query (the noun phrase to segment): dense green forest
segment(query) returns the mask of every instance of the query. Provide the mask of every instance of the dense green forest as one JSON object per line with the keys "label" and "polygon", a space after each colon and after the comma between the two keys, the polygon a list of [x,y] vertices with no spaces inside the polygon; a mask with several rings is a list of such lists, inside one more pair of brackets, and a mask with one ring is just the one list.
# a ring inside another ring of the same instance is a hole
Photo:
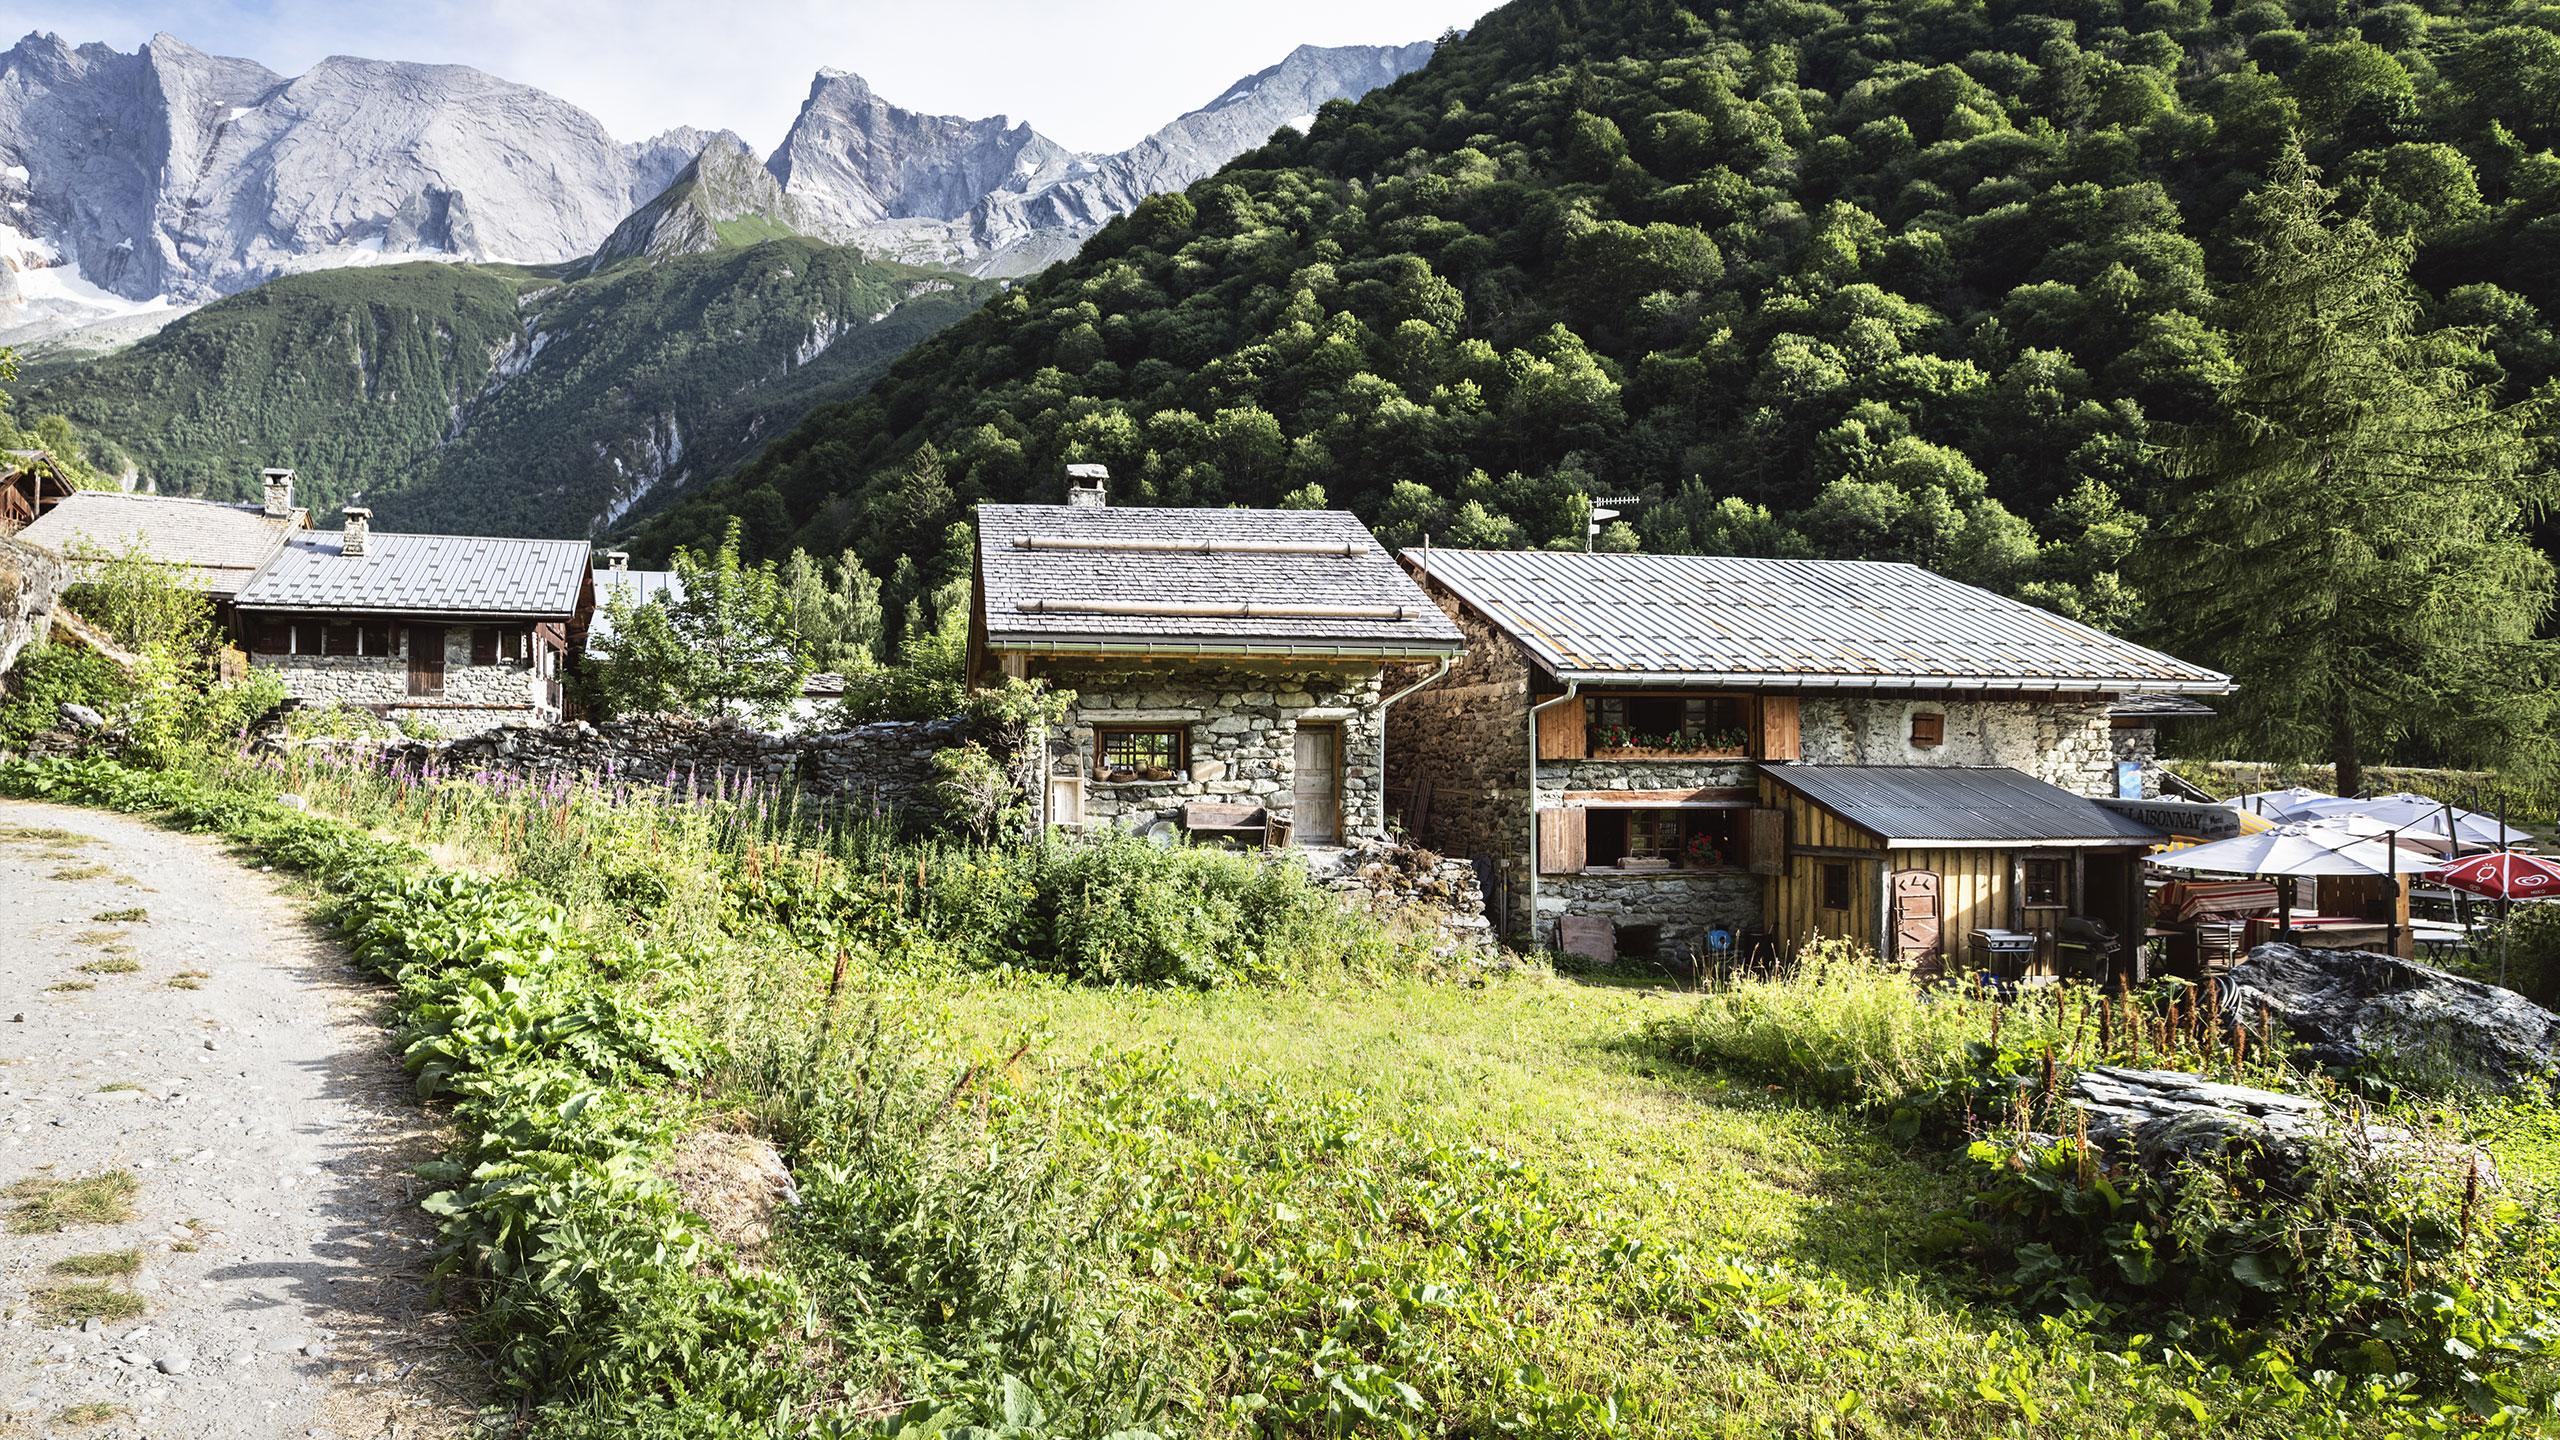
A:
{"label": "dense green forest", "polygon": [[2411,251],[2419,306],[2487,396],[2522,397],[2560,369],[2555,221],[2560,204],[2560,9],[2292,0],[2063,0],[1978,4],[1519,0],[1443,46],[1431,66],[1114,223],[1082,251],[906,357],[866,397],[819,411],[741,472],[678,506],[643,533],[644,550],[710,539],[736,513],[757,550],[854,548],[884,577],[902,555],[925,561],[892,611],[964,564],[952,530],[978,498],[1046,498],[1069,459],[1108,462],[1121,502],[1330,503],[1360,511],[1393,543],[1580,544],[1588,495],[1645,496],[1614,545],[1904,558],[2171,641],[2176,617],[2146,614],[2132,557],[2166,504],[2180,431],[2217,422],[2234,362],[2220,316],[2236,275],[2233,216],[2298,137],[2336,218]]}
{"label": "dense green forest", "polygon": [[722,473],[819,402],[861,390],[897,355],[983,301],[993,287],[955,275],[869,260],[856,250],[793,237],[701,254],[619,264],[600,273],[420,263],[289,276],[207,306],[111,356],[29,366],[24,410],[66,415],[102,461],[170,492],[248,499],[262,465],[291,465],[315,509],[363,491],[386,527],[570,536],[661,502],[688,480]]}

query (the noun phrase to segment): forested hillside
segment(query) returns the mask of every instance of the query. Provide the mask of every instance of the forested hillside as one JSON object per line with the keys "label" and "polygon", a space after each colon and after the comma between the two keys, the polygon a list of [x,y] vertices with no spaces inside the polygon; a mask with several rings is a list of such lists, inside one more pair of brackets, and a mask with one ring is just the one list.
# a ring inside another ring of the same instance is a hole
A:
{"label": "forested hillside", "polygon": [[166,491],[248,499],[262,465],[293,465],[308,504],[331,507],[362,489],[385,527],[575,536],[661,501],[685,481],[722,473],[819,401],[861,389],[895,356],[980,303],[994,287],[948,273],[867,260],[859,251],[795,237],[708,253],[625,263],[591,276],[493,266],[419,263],[291,276],[206,306],[135,346],[103,358],[30,369],[25,411],[66,414],[103,459]]}
{"label": "forested hillside", "polygon": [[2518,397],[2554,375],[2560,191],[2560,10],[2524,6],[2106,0],[1954,5],[1518,1],[1451,42],[1426,69],[1115,223],[1081,252],[907,357],[864,399],[818,412],[748,468],[650,528],[648,549],[705,539],[736,512],[760,549],[854,547],[884,576],[902,553],[962,564],[947,531],[978,498],[1048,497],[1069,459],[1111,464],[1118,499],[1176,504],[1326,500],[1362,511],[1395,543],[1580,544],[1587,495],[1633,494],[1644,546],[1910,558],[2113,624],[2146,628],[2123,563],[2160,505],[2178,430],[2213,422],[2234,362],[2216,316],[2238,268],[2229,222],[2297,135],[2330,192],[2331,215],[2414,244],[2426,326],[2484,326],[2448,337],[2488,394]]}

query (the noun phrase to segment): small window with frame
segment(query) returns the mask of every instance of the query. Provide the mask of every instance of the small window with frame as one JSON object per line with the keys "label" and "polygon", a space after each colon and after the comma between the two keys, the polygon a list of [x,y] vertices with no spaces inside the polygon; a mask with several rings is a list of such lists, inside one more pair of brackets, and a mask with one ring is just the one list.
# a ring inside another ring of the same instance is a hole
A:
{"label": "small window with frame", "polygon": [[1912,713],[1910,725],[1910,743],[1913,748],[1924,749],[1938,748],[1943,745],[1945,736],[1945,718],[1942,712],[1922,711]]}
{"label": "small window with frame", "polygon": [[1818,879],[1822,909],[1846,911],[1852,908],[1853,885],[1850,864],[1839,861],[1820,862]]}
{"label": "small window with frame", "polygon": [[1186,730],[1177,726],[1100,726],[1095,729],[1095,779],[1120,782],[1175,779],[1186,765]]}
{"label": "small window with frame", "polygon": [[2024,905],[2029,908],[2062,908],[2065,903],[2065,864],[2061,859],[2031,858],[2024,862]]}

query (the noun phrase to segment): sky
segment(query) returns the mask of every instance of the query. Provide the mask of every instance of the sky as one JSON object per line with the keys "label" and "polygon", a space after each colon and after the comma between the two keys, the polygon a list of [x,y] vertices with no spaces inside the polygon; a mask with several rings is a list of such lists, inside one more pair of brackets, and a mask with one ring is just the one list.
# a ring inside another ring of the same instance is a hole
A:
{"label": "sky", "polygon": [[763,152],[779,142],[821,65],[860,73],[891,103],[932,113],[1009,116],[1076,150],[1117,151],[1302,44],[1405,44],[1473,23],[1495,0],[1048,0],[423,0],[7,0],[0,17],[14,32],[54,31],[75,44],[102,41],[128,51],[162,30],[208,52],[246,57],[288,76],[329,55],[467,64],[551,92],[595,114],[618,139],[637,139],[679,124],[735,130]]}

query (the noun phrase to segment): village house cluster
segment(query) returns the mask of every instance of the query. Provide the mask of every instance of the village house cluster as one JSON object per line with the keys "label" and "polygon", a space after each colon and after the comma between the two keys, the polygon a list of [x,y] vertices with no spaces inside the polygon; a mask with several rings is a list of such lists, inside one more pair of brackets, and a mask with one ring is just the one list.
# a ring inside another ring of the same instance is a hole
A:
{"label": "village house cluster", "polygon": [[[1965,963],[1972,938],[1989,934],[2048,971],[2071,945],[2127,956],[2144,931],[2142,857],[2165,838],[2142,811],[2160,729],[2231,687],[2226,676],[1908,564],[1542,551],[1389,550],[1344,512],[1112,506],[1101,466],[1074,466],[1064,504],[979,506],[968,665],[973,684],[1035,679],[1073,695],[1064,721],[1022,765],[1036,824],[1303,851],[1399,837],[1473,865],[1496,921],[1513,940],[1594,957],[1784,953],[1817,936],[1853,940],[1925,971]],[[376,533],[360,507],[323,531],[292,500],[292,473],[271,469],[258,505],[29,488],[20,542],[63,556],[134,551],[174,568],[211,596],[224,631],[303,703],[357,705],[455,735],[564,718],[563,676],[609,620],[598,597],[666,598],[673,577],[595,561],[586,542]]]}

